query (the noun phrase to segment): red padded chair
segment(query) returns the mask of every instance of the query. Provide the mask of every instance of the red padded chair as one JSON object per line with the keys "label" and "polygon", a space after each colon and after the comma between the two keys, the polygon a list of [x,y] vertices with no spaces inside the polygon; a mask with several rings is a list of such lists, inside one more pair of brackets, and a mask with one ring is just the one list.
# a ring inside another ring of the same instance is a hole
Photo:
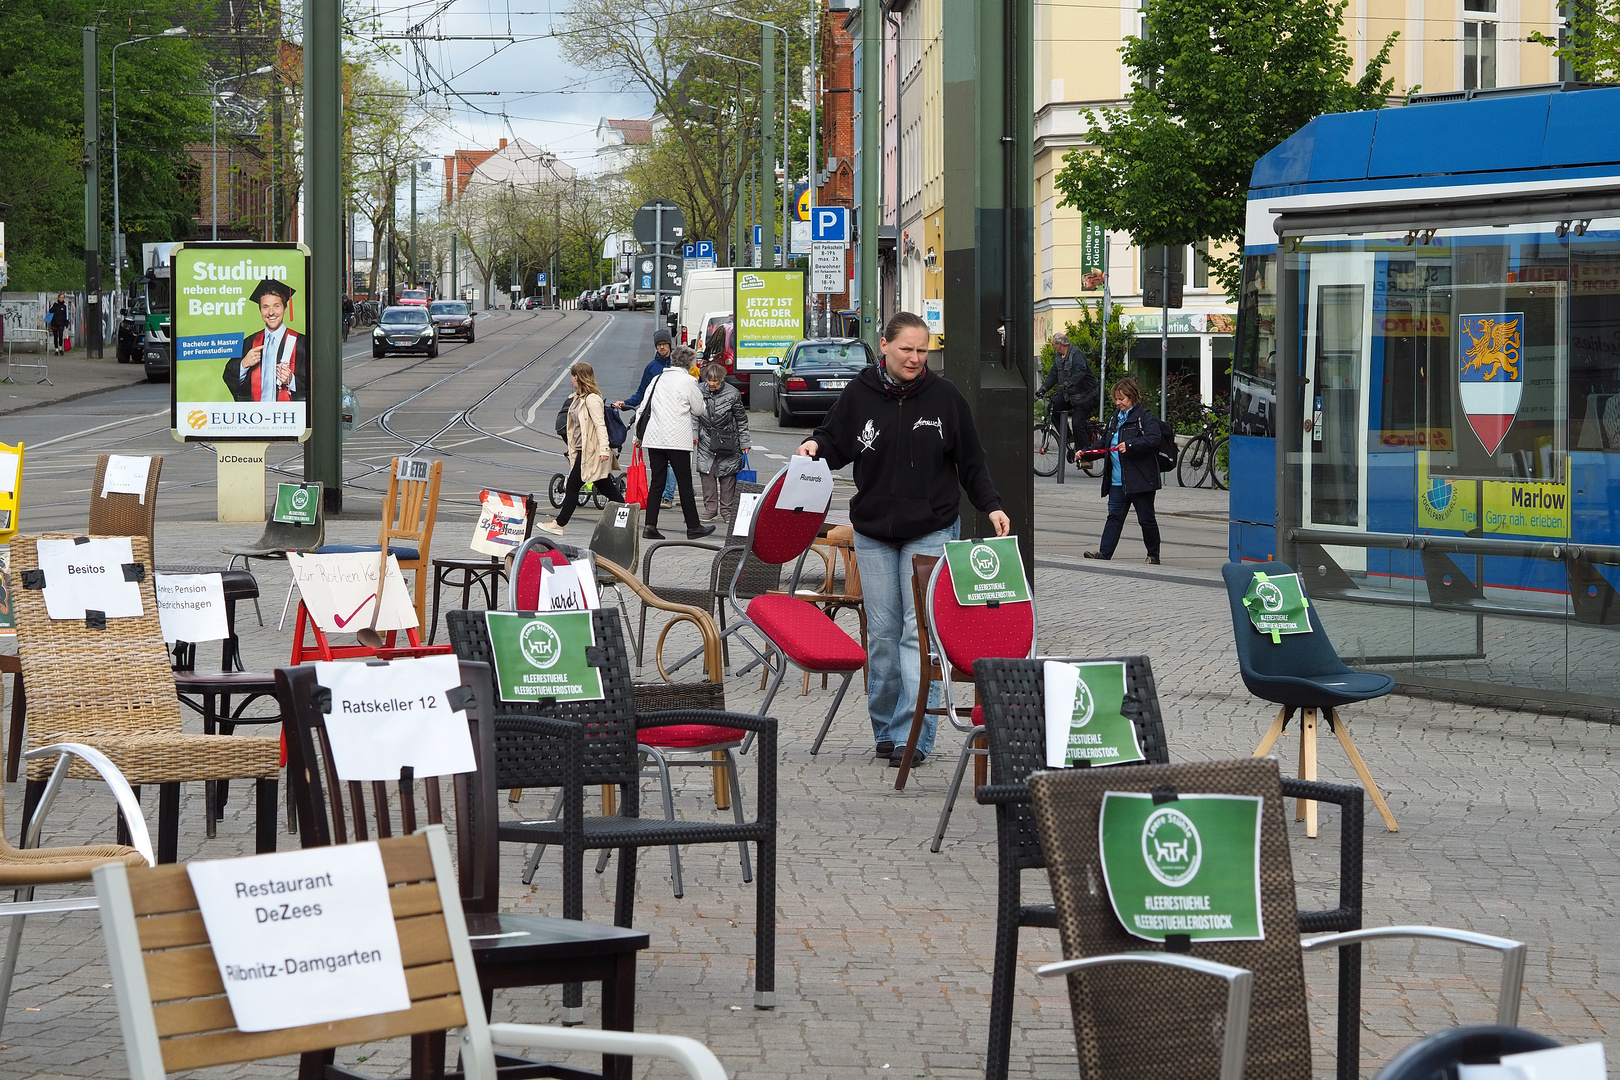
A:
{"label": "red padded chair", "polygon": [[[785,468],[767,484],[750,521],[745,557],[740,561],[730,583],[728,601],[738,621],[726,629],[725,636],[734,635],[772,673],[758,715],[765,716],[790,664],[810,674],[843,676],[810,751],[817,754],[855,673],[864,669],[868,652],[814,603],[795,595],[806,554],[820,533],[826,514],[777,507],[776,503],[788,472]],[[748,599],[745,607],[738,595],[738,584],[752,560],[778,566],[796,564],[786,593],[769,593]],[[765,640],[763,650],[740,632],[750,628]]]}
{"label": "red padded chair", "polygon": [[[931,852],[939,851],[969,759],[988,754],[981,742],[983,715],[976,701],[971,708],[956,705],[953,686],[959,682],[973,682],[973,663],[982,658],[1020,659],[1035,656],[1037,624],[1033,595],[1029,602],[965,606],[958,603],[947,559],[939,558],[926,592],[926,616],[933,652],[941,667],[945,701],[943,712],[955,728],[966,737],[931,844]],[[921,728],[922,712],[915,715],[903,763],[908,764]]]}

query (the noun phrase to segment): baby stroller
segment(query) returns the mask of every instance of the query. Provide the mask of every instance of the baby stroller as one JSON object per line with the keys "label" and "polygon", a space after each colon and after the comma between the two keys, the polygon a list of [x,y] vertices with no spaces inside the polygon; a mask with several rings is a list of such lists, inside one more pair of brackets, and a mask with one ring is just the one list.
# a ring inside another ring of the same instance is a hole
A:
{"label": "baby stroller", "polygon": [[[611,449],[616,452],[621,448],[627,433],[627,428],[617,410],[609,406],[605,409],[604,418]],[[567,473],[552,474],[548,487],[548,498],[553,509],[561,509],[566,491]],[[582,507],[590,503],[600,510],[604,504],[604,494],[595,483],[581,487],[577,497],[577,505]],[[556,416],[556,435],[564,442],[566,459],[568,401],[566,400]],[[621,471],[616,459],[613,468],[614,474]]]}

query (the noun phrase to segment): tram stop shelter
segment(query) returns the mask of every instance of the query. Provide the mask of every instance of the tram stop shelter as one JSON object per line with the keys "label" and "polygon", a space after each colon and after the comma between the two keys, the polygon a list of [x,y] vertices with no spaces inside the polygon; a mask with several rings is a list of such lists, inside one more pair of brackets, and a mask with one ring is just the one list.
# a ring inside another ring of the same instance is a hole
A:
{"label": "tram stop shelter", "polygon": [[1232,394],[1230,558],[1245,561],[1280,560],[1298,567],[1348,663],[1385,669],[1409,688],[1447,694],[1482,694],[1610,715],[1620,708],[1612,683],[1620,654],[1620,91],[1560,85],[1454,95],[1380,110],[1318,117],[1257,162],[1250,190]]}

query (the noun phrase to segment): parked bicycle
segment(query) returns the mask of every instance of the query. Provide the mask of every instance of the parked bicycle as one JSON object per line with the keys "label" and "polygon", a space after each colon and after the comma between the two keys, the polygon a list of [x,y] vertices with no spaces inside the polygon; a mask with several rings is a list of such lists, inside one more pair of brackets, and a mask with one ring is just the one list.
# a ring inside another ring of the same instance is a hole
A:
{"label": "parked bicycle", "polygon": [[1178,482],[1184,487],[1202,487],[1207,479],[1216,490],[1226,490],[1228,486],[1229,446],[1228,437],[1220,432],[1216,424],[1217,414],[1207,406],[1201,406],[1201,430],[1180,451],[1177,467]]}
{"label": "parked bicycle", "polygon": [[[1033,434],[1033,465],[1036,476],[1047,477],[1055,475],[1058,468],[1060,455],[1067,454],[1071,459],[1075,448],[1095,442],[1101,428],[1094,420],[1071,420],[1071,443],[1065,450],[1054,419],[1058,413],[1050,407],[1050,399],[1040,399],[1044,405],[1041,416],[1036,417]],[[1087,475],[1095,477],[1100,475],[1100,459],[1089,459],[1076,466]]]}

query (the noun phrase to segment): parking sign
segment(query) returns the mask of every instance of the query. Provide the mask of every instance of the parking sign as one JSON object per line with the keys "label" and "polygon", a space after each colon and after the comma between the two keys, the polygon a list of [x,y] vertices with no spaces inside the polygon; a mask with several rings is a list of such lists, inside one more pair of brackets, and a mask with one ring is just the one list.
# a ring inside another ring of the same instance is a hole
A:
{"label": "parking sign", "polygon": [[811,224],[811,238],[813,242],[831,241],[849,243],[849,212],[847,208],[817,206],[810,210]]}

